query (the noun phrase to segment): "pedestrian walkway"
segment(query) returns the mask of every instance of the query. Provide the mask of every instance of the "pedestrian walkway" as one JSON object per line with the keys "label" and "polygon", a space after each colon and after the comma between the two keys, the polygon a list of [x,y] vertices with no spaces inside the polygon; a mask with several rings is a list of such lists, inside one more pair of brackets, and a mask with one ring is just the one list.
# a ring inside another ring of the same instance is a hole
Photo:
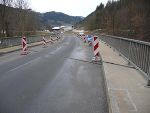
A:
{"label": "pedestrian walkway", "polygon": [[113,113],[150,113],[150,88],[145,87],[147,83],[147,80],[135,69],[128,65],[128,63],[125,59],[120,56],[118,52],[115,51],[104,43],[102,42],[100,42],[100,52],[103,60],[103,64],[105,73],[106,82],[108,90],[109,104],[110,111]]}

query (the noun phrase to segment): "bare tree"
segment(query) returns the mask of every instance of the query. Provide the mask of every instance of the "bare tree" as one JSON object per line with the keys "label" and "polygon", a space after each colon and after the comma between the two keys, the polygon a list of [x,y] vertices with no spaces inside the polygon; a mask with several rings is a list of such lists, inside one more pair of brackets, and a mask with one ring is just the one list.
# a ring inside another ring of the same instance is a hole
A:
{"label": "bare tree", "polygon": [[26,27],[28,20],[28,13],[29,9],[28,11],[29,5],[29,4],[28,0],[15,0],[14,5],[15,7],[19,9],[18,16],[19,20],[18,25],[19,23],[18,28],[18,30],[21,30],[21,34],[24,35],[25,33],[25,31],[27,27]]}
{"label": "bare tree", "polygon": [[13,2],[13,0],[0,0],[0,4],[7,6],[11,6]]}
{"label": "bare tree", "polygon": [[7,28],[6,28],[8,21],[7,23],[8,17],[7,19],[8,15],[8,11],[6,7],[7,6],[11,6],[13,1],[14,0],[0,0],[0,4],[2,4],[1,11],[1,16],[0,14],[1,18],[1,27],[2,31],[0,31],[2,34],[1,36],[3,36],[1,37],[6,36],[4,35],[8,33],[5,33]]}
{"label": "bare tree", "polygon": [[14,7],[21,9],[29,9],[29,1],[27,0],[14,0]]}

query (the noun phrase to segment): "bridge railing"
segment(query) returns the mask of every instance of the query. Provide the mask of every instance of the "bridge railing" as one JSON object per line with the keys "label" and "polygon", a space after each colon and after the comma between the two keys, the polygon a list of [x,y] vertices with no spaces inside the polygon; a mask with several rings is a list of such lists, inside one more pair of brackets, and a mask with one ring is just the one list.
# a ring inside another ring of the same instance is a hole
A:
{"label": "bridge railing", "polygon": [[[8,37],[6,38],[0,38],[0,48],[4,48],[9,47],[21,45],[21,37]],[[31,36],[27,36],[27,42],[28,44],[36,42],[40,42],[41,41],[43,36],[45,36],[47,39],[57,37],[58,35],[58,33],[50,33],[46,35]]]}
{"label": "bridge railing", "polygon": [[107,35],[99,35],[100,39],[101,40],[105,42],[116,50],[123,56],[127,59],[129,63],[130,63],[143,73],[148,79],[148,85],[150,85],[150,43],[136,40],[130,39],[119,37]]}

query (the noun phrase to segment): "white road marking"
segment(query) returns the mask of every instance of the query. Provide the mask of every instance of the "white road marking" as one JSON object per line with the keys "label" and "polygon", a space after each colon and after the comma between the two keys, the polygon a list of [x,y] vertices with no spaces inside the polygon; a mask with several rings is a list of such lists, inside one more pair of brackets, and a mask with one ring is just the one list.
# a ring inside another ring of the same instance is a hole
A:
{"label": "white road marking", "polygon": [[134,103],[132,98],[128,90],[126,90],[127,92],[127,96],[128,94],[129,99],[133,106],[135,110],[133,110],[137,112],[138,111],[136,106],[135,103]]}
{"label": "white road marking", "polygon": [[[114,91],[112,90],[116,91],[120,91],[118,90],[123,91],[125,91],[129,100],[132,105],[134,109],[134,110],[131,111],[136,111],[137,112],[138,111],[136,106],[135,103],[134,103],[132,98],[128,90],[129,89],[125,89],[115,88],[110,88],[108,89]],[[120,106],[116,105],[118,112],[120,113],[119,107]],[[115,95],[111,95],[113,96],[113,102],[115,100],[116,101],[115,97],[116,99]]]}
{"label": "white road marking", "polygon": [[22,67],[32,63],[42,58],[40,57],[39,57],[35,59],[23,64],[16,67],[6,72],[9,73],[13,71],[20,69],[18,68],[22,68]]}

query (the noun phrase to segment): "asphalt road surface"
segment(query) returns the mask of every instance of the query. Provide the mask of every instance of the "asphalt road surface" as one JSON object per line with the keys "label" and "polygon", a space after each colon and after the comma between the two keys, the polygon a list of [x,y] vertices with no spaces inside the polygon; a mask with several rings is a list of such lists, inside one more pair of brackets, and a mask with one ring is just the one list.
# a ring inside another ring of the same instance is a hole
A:
{"label": "asphalt road surface", "polygon": [[104,73],[101,65],[91,63],[92,58],[93,56],[92,52],[92,48],[85,44],[82,40],[71,34],[65,34],[56,44],[50,45],[46,48],[42,48],[42,46],[38,46],[30,49],[30,53],[24,56],[20,55],[20,51],[7,54],[0,57],[0,113],[108,113],[108,107],[104,82]]}

